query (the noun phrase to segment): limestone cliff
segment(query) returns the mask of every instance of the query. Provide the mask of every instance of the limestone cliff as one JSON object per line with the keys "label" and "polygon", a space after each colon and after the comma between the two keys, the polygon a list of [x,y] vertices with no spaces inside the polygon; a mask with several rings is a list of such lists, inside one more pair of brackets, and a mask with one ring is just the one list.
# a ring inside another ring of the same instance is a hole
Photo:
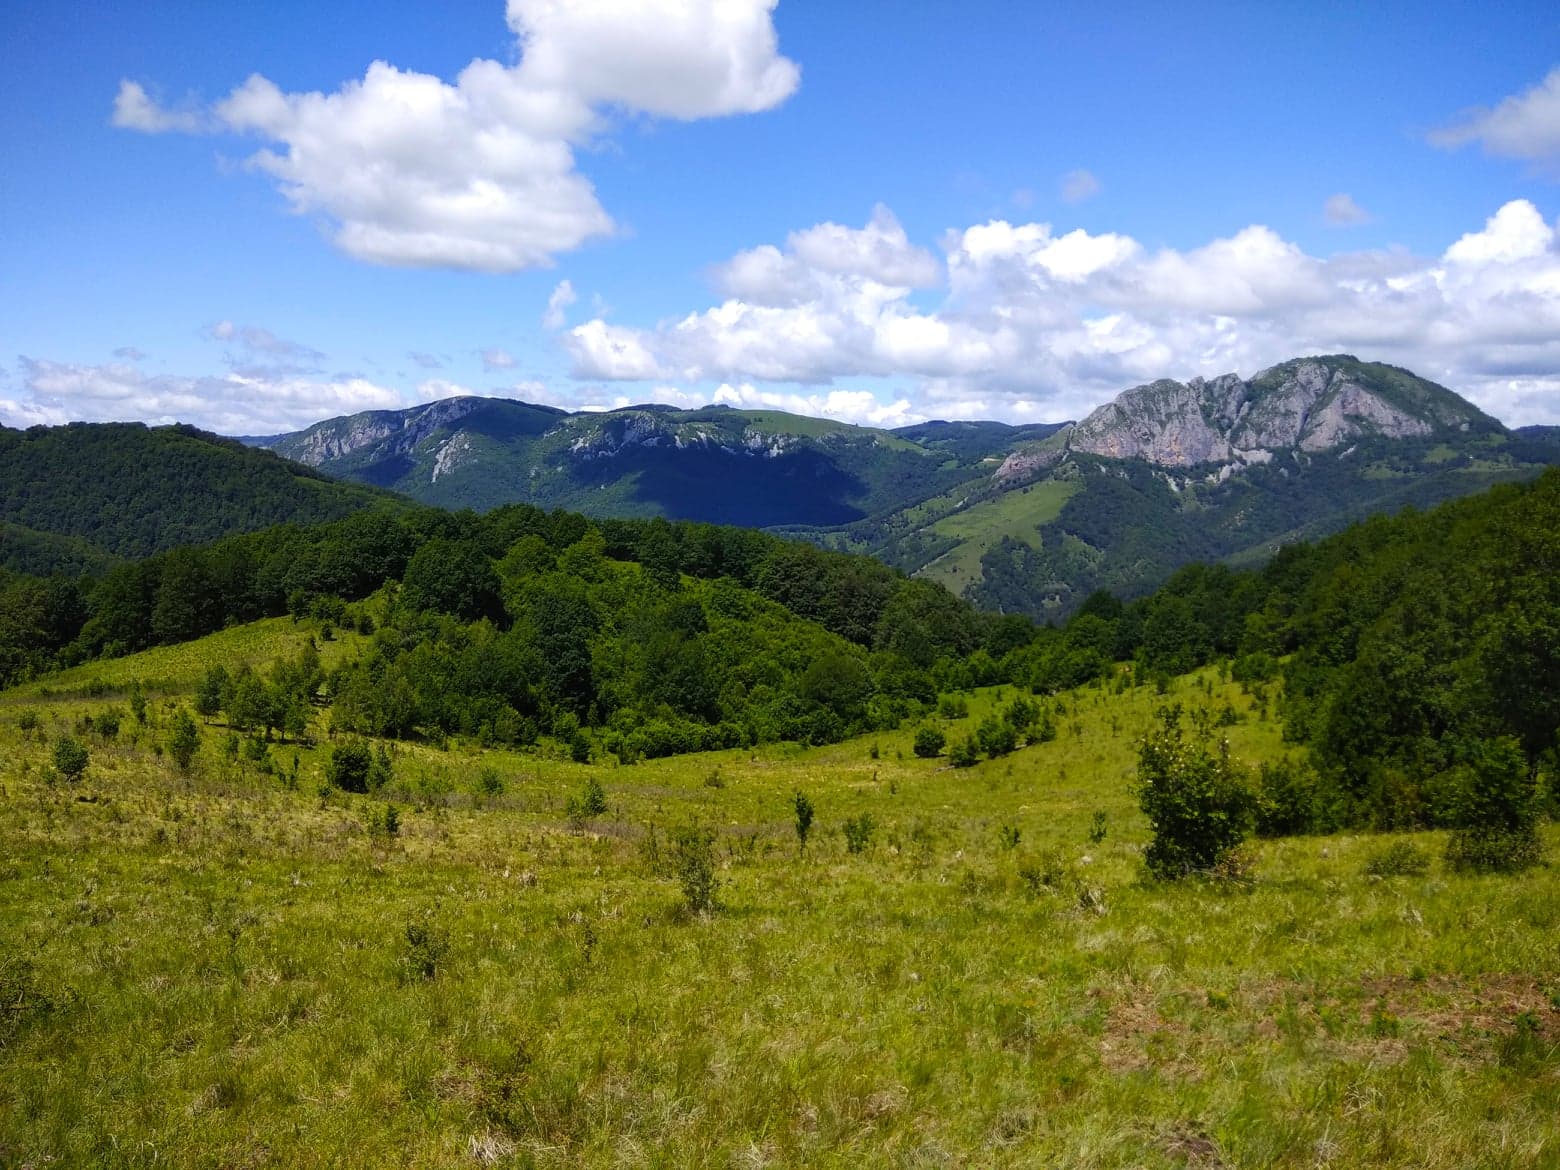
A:
{"label": "limestone cliff", "polygon": [[1138,458],[1164,466],[1263,462],[1279,451],[1317,453],[1338,448],[1365,437],[1411,438],[1453,431],[1500,429],[1499,424],[1450,391],[1397,368],[1341,355],[1296,359],[1268,369],[1245,381],[1231,373],[1209,380],[1194,378],[1185,383],[1164,379],[1128,390],[1075,425],[1067,439],[1070,450],[1118,458]]}

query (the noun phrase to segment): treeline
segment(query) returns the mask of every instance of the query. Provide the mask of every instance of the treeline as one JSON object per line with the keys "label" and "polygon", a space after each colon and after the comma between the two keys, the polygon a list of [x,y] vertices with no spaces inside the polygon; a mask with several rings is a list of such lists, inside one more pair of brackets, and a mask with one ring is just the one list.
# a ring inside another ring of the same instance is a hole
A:
{"label": "treeline", "polygon": [[1015,678],[1045,689],[1087,681],[1109,661],[1131,659],[1140,677],[1167,676],[1226,659],[1234,678],[1260,690],[1281,679],[1280,709],[1288,739],[1308,746],[1309,767],[1269,767],[1263,781],[1270,831],[1311,831],[1347,826],[1392,827],[1456,825],[1463,816],[1469,778],[1496,756],[1521,759],[1529,782],[1541,772],[1554,776],[1560,731],[1560,469],[1525,485],[1507,485],[1427,511],[1371,519],[1321,543],[1286,547],[1260,572],[1196,565],[1180,570],[1156,593],[1129,606],[1097,593],[1062,631],[1045,631],[1025,652],[1027,671],[1010,667]]}
{"label": "treeline", "polygon": [[117,566],[95,581],[12,579],[0,587],[6,620],[0,663],[10,681],[47,668],[194,638],[232,624],[289,612],[356,626],[374,637],[365,655],[322,681],[336,727],[390,736],[465,734],[496,742],[526,743],[545,733],[572,745],[591,727],[596,741],[622,756],[652,755],[781,739],[826,743],[861,730],[893,726],[933,705],[939,692],[982,682],[1036,634],[1027,619],[980,614],[936,584],[911,580],[868,558],[831,553],[750,530],[663,521],[590,521],[577,515],[512,505],[481,516],[419,508],[394,516],[364,514],[310,528],[285,526]]}

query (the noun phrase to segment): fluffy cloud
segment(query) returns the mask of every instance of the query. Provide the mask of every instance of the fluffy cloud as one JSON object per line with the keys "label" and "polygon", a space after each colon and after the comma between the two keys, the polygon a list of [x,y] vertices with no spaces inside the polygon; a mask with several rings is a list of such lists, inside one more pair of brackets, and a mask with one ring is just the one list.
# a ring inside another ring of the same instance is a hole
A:
{"label": "fluffy cloud", "polygon": [[1327,222],[1336,226],[1352,226],[1371,222],[1373,217],[1349,195],[1345,193],[1339,193],[1328,197],[1324,204],[1323,213]]}
{"label": "fluffy cloud", "polygon": [[474,59],[452,83],[376,60],[361,78],[330,93],[288,93],[257,73],[206,112],[163,110],[133,80],[120,83],[113,123],[142,132],[222,130],[259,137],[272,145],[253,154],[247,163],[275,180],[296,213],[324,215],[338,247],[356,258],[375,263],[511,271],[550,264],[554,256],[615,230],[588,180],[576,170],[574,149],[601,134],[612,109],[687,120],[760,111],[783,102],[798,86],[799,68],[779,54],[768,0],[509,0],[507,15],[522,52],[516,66]]}
{"label": "fluffy cloud", "polygon": [[508,351],[498,347],[491,347],[480,351],[480,356],[485,372],[515,368],[518,362]]}
{"label": "fluffy cloud", "polygon": [[1477,109],[1470,111],[1451,124],[1430,134],[1432,144],[1452,149],[1478,141],[1487,153],[1497,156],[1560,164],[1560,67],[1556,67],[1539,83],[1520,94],[1509,96],[1492,109]]}
{"label": "fluffy cloud", "polygon": [[[187,422],[224,434],[270,433],[301,428],[325,417],[374,409],[398,409],[409,404],[399,392],[359,377],[311,378],[280,376],[263,377],[234,371],[218,376],[149,375],[130,364],[81,365],[36,359],[21,357],[22,397],[0,399],[0,416],[13,425],[56,424],[68,421],[144,420],[153,423]],[[448,391],[429,395],[446,398]]]}
{"label": "fluffy cloud", "polygon": [[[874,409],[890,418],[982,416],[1029,420],[1077,417],[1109,395],[1144,379],[1258,369],[1299,354],[1344,351],[1404,365],[1468,395],[1510,423],[1560,418],[1560,256],[1555,229],[1531,202],[1516,199],[1433,258],[1387,250],[1313,257],[1266,226],[1253,225],[1195,248],[1149,250],[1129,236],[997,220],[949,233],[943,242],[946,289],[935,309],[921,306],[913,286],[931,284],[932,267],[922,260],[906,268],[905,258],[918,251],[884,208],[860,231],[828,224],[792,234],[784,247],[765,245],[742,252],[713,271],[721,303],[644,329],[591,319],[563,335],[577,378],[741,387],[804,411],[871,422]],[[875,378],[890,386],[888,407],[809,390],[751,389],[755,383],[819,384]]]}

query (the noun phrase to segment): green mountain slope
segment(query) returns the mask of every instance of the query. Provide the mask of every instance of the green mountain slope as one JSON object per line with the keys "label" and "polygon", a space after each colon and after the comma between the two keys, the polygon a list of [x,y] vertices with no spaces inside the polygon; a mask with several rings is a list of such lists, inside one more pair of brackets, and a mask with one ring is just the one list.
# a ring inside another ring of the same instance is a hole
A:
{"label": "green mountain slope", "polygon": [[1398,368],[1340,355],[1289,361],[1244,381],[1233,375],[1185,384],[1164,380],[1129,390],[1079,423],[1038,440],[1017,443],[993,474],[896,514],[843,527],[825,538],[838,547],[872,553],[906,571],[941,581],[984,607],[1046,618],[1064,617],[1097,587],[1130,597],[1146,593],[1182,564],[1226,559],[1238,564],[1259,564],[1286,543],[1328,535],[1367,515],[1435,504],[1509,480],[1529,478],[1560,457],[1560,446],[1542,429],[1511,433],[1454,393]]}
{"label": "green mountain slope", "polygon": [[281,454],[329,473],[399,491],[427,503],[483,510],[512,502],[566,508],[597,516],[686,519],[760,527],[829,527],[892,512],[995,468],[1015,440],[1032,437],[1036,429],[992,424],[927,424],[904,434],[769,411],[746,411],[720,406],[688,411],[656,406],[573,414],[510,400],[471,397],[452,399],[401,412],[376,412],[330,420],[298,433],[256,441]]}
{"label": "green mountain slope", "polygon": [[390,494],[332,480],[317,472],[237,442],[183,426],[149,428],[137,423],[77,424],[62,427],[0,430],[0,524],[0,564],[31,573],[101,567],[102,556],[133,557],[285,522],[310,523],[343,517],[361,509],[395,502]]}
{"label": "green mountain slope", "polygon": [[1097,586],[1139,596],[1181,565],[1199,559],[1255,563],[1284,543],[1330,533],[1365,515],[1452,498],[1506,479],[1525,478],[1560,457],[1560,444],[1543,428],[1514,434],[1448,389],[1401,369],[1344,355],[1293,359],[1252,376],[1155,382],[1128,390],[1077,424],[1016,426],[992,422],[933,421],[888,432],[776,412],[648,406],[579,415],[503,399],[457,398],[409,410],[329,420],[296,434],[255,441],[313,467],[445,506],[487,509],[515,500],[603,517],[663,516],[771,529],[843,551],[865,553],[949,587],[985,607],[1048,618],[1064,616]]}

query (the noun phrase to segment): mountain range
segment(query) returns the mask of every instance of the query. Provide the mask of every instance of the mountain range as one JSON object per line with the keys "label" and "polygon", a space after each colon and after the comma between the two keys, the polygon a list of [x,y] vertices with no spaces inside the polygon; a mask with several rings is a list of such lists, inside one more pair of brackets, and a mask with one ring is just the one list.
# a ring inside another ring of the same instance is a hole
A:
{"label": "mountain range", "polygon": [[1396,367],[1336,355],[1295,359],[1252,376],[1153,382],[1127,390],[1077,423],[1024,425],[938,420],[887,431],[771,411],[650,405],[577,414],[503,398],[457,397],[409,409],[332,418],[299,432],[234,441],[187,428],[96,423],[0,432],[0,565],[24,572],[96,571],[115,560],[281,522],[306,523],[413,500],[444,507],[482,510],[517,501],[604,517],[662,517],[764,528],[838,550],[871,554],[908,573],[935,580],[989,609],[1062,619],[1097,587],[1137,597],[1192,560],[1258,564],[1284,543],[1323,536],[1369,514],[1437,503],[1560,462],[1560,428],[1508,429],[1450,390]]}
{"label": "mountain range", "polygon": [[1190,560],[1260,560],[1285,541],[1327,534],[1366,514],[1455,497],[1504,479],[1527,477],[1560,453],[1552,435],[1510,431],[1452,391],[1397,367],[1336,355],[1293,359],[1252,376],[1155,382],[1129,389],[1076,423],[1036,425],[934,421],[889,431],[722,405],[691,411],[656,405],[577,414],[504,399],[458,397],[407,410],[358,414],[254,442],[320,470],[447,506],[484,508],[515,500],[602,516],[654,515],[775,529],[831,547],[871,553],[906,571],[930,577],[989,607],[1048,617],[1065,616],[1095,587],[1139,595]]}

